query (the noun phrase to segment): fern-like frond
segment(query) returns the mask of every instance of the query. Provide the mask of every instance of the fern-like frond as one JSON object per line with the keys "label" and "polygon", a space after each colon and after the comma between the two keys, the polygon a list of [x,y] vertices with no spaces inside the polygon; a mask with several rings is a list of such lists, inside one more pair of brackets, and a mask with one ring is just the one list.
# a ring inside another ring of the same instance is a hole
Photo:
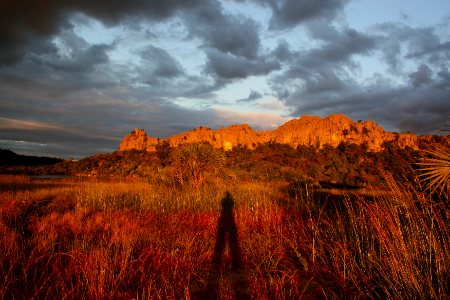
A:
{"label": "fern-like frond", "polygon": [[429,181],[426,187],[430,189],[432,193],[439,189],[441,194],[444,191],[445,187],[449,187],[450,173],[450,154],[447,153],[441,150],[437,151],[424,151],[434,156],[435,158],[424,159],[424,162],[418,163],[417,164],[425,167],[421,168],[421,170],[423,173],[418,176],[422,176],[424,181]]}

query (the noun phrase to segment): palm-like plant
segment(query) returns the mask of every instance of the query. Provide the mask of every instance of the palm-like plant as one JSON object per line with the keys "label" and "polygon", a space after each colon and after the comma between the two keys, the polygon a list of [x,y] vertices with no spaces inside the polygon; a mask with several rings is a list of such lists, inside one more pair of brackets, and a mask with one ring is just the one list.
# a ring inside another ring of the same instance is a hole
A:
{"label": "palm-like plant", "polygon": [[[450,190],[450,154],[442,150],[435,150],[433,151],[424,151],[435,157],[433,158],[424,159],[424,162],[417,164],[423,166],[420,170],[424,172],[418,176],[423,176],[423,180],[429,181],[426,187],[430,189],[431,193],[433,193],[439,189],[441,195],[447,187],[447,197]],[[439,131],[450,131],[450,128],[447,128],[442,130],[436,130]],[[448,127],[450,125],[442,125]],[[446,123],[450,124],[450,122]]]}
{"label": "palm-like plant", "polygon": [[449,184],[450,176],[450,155],[442,150],[437,151],[425,151],[435,157],[435,158],[426,159],[426,161],[418,164],[424,166],[424,167],[420,170],[424,172],[418,176],[424,176],[423,180],[429,181],[427,186],[433,194],[436,190],[440,189],[440,193],[444,192],[445,187],[450,188]]}

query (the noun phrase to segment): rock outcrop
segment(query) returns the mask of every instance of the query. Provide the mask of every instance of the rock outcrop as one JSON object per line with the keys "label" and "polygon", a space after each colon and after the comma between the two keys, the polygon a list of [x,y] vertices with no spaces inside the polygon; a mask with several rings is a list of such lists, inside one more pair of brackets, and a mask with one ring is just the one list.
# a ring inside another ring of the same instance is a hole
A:
{"label": "rock outcrop", "polygon": [[150,150],[149,146],[158,144],[160,139],[158,138],[147,137],[146,132],[142,129],[138,129],[136,128],[131,134],[124,137],[122,142],[120,145],[119,150],[121,151],[133,149],[140,150]]}
{"label": "rock outcrop", "polygon": [[166,142],[175,147],[183,143],[202,142],[209,142],[213,147],[229,150],[234,146],[241,145],[253,150],[258,145],[269,141],[287,144],[293,147],[301,145],[312,145],[322,147],[326,144],[337,146],[341,141],[359,144],[366,143],[369,149],[375,151],[381,150],[381,145],[386,141],[394,141],[401,149],[407,146],[418,149],[418,137],[410,133],[394,133],[386,132],[373,121],[355,122],[340,114],[335,114],[324,118],[304,115],[299,119],[292,120],[272,131],[262,131],[258,132],[252,129],[247,124],[239,125],[234,125],[216,130],[204,127],[200,127],[190,131],[164,139],[148,137],[143,130],[137,129],[124,138],[119,148],[120,151],[132,149],[154,151],[157,145]]}

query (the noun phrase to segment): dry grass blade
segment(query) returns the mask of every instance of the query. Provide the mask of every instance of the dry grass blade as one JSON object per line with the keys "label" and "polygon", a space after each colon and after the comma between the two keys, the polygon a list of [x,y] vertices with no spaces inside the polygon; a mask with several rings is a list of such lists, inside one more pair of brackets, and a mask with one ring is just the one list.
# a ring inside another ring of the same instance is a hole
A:
{"label": "dry grass blade", "polygon": [[440,188],[442,194],[445,187],[449,187],[450,171],[450,155],[442,150],[440,151],[423,151],[432,155],[437,158],[431,159],[425,159],[425,162],[419,163],[418,165],[426,166],[420,170],[424,172],[418,176],[425,177],[422,179],[431,181],[426,186],[433,192]]}

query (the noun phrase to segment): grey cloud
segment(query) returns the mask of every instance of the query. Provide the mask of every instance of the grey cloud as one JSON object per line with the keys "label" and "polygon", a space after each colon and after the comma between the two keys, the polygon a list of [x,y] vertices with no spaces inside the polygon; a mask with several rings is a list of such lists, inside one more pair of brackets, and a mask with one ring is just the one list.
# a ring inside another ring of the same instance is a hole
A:
{"label": "grey cloud", "polygon": [[202,47],[206,52],[208,60],[204,69],[204,74],[212,76],[216,81],[220,80],[222,82],[211,85],[200,87],[200,89],[206,88],[207,89],[224,86],[235,79],[242,79],[252,76],[266,75],[275,70],[281,69],[281,65],[277,60],[276,55],[261,55],[258,53],[260,49],[260,42],[259,35],[260,25],[250,18],[240,15],[233,15],[225,13],[221,5],[218,1],[211,1],[206,5],[202,6],[192,10],[188,13],[184,14],[184,19],[191,36],[199,38],[203,41]]}
{"label": "grey cloud", "polygon": [[44,63],[54,69],[58,71],[75,72],[92,72],[97,64],[98,65],[105,64],[109,62],[109,58],[106,52],[113,49],[114,47],[110,45],[101,44],[97,45],[93,45],[87,49],[83,51],[83,50],[76,53],[72,53],[72,57],[68,59],[59,59],[49,60]]}
{"label": "grey cloud", "polygon": [[364,86],[360,85],[355,82],[346,82],[335,89],[327,91],[324,89],[319,92],[302,88],[298,88],[291,92],[288,97],[282,101],[293,109],[291,116],[296,117],[306,114],[314,114],[324,117],[336,113],[341,113],[354,120],[359,119],[373,120],[382,125],[389,131],[408,131],[418,134],[425,134],[438,129],[439,124],[444,124],[450,107],[450,88],[424,88],[418,89],[407,83],[397,86],[380,75],[376,75],[373,81]]}
{"label": "grey cloud", "polygon": [[290,61],[294,58],[295,54],[291,51],[290,46],[288,42],[284,40],[280,41],[277,47],[273,52],[273,53],[277,59],[281,62]]}
{"label": "grey cloud", "polygon": [[148,39],[157,38],[158,36],[158,35],[152,32],[147,29],[145,32],[144,36],[146,36],[144,37]]}
{"label": "grey cloud", "polygon": [[277,61],[262,57],[259,58],[255,61],[240,57],[236,57],[228,54],[224,54],[216,51],[210,51],[207,53],[208,59],[206,69],[206,73],[216,75],[221,78],[226,79],[237,79],[246,78],[250,76],[266,75],[275,70],[279,70],[281,66]]}
{"label": "grey cloud", "polygon": [[28,55],[39,55],[48,54],[52,55],[57,53],[57,47],[53,44],[49,38],[40,38],[32,36],[27,37],[20,41],[16,41],[8,38],[2,38],[0,35],[0,67],[12,67],[21,61]]}
{"label": "grey cloud", "polygon": [[346,70],[346,68],[353,71],[359,67],[358,63],[353,60],[353,55],[357,54],[362,55],[367,55],[373,52],[377,47],[377,42],[375,38],[358,32],[352,29],[346,28],[341,31],[321,21],[309,22],[307,28],[312,38],[317,39],[324,42],[322,46],[305,51],[292,51],[290,46],[286,41],[282,41],[274,51],[275,56],[282,61],[288,62],[282,73],[270,79],[270,82],[275,92],[279,95],[280,99],[286,98],[286,94],[292,93],[288,90],[296,89],[301,90],[308,94],[335,92],[339,92],[348,85],[354,84]]}
{"label": "grey cloud", "polygon": [[[31,58],[10,69],[0,69],[0,90],[7,91],[7,90],[16,91],[26,92],[34,95],[41,94],[48,98],[53,100],[66,94],[73,92],[98,90],[116,86],[118,82],[116,78],[108,71],[106,65],[101,68],[97,68],[97,73],[89,72],[71,72],[59,71],[55,73],[54,69],[49,67],[40,58],[38,64]],[[35,104],[35,101],[30,102]]]}
{"label": "grey cloud", "polygon": [[308,93],[322,93],[331,91],[334,92],[338,92],[344,88],[345,84],[342,79],[342,77],[338,76],[334,70],[330,69],[326,69],[324,68],[306,79],[306,87],[305,91]]}
{"label": "grey cloud", "polygon": [[427,65],[422,64],[419,68],[418,71],[410,74],[409,77],[411,79],[413,87],[418,87],[423,84],[429,83],[431,80],[431,75],[432,73],[430,69]]}
{"label": "grey cloud", "polygon": [[226,86],[228,84],[232,82],[232,80],[221,78],[215,78],[211,80],[205,79],[203,75],[202,77],[196,76],[190,76],[188,81],[192,84],[193,87],[188,89],[187,91],[181,94],[181,96],[190,98],[194,98],[207,99],[215,98],[216,96],[215,92]]}
{"label": "grey cloud", "polygon": [[450,90],[425,89],[415,90],[410,86],[402,86],[394,88],[390,85],[386,85],[382,80],[363,88],[356,86],[347,86],[336,95],[328,94],[326,98],[321,95],[313,95],[298,91],[292,94],[286,102],[296,109],[290,114],[294,117],[298,117],[305,114],[314,114],[324,117],[336,113],[340,113],[345,115],[354,120],[360,119],[373,120],[380,124],[388,131],[409,131],[418,134],[425,134],[438,129],[441,124],[445,124],[447,116],[446,112],[450,111],[450,102],[446,101],[450,95]]}
{"label": "grey cloud", "polygon": [[85,0],[83,1],[77,1],[76,4],[71,6],[74,10],[81,11],[103,22],[108,25],[114,25],[131,16],[143,17],[158,20],[166,19],[173,16],[178,10],[190,10],[205,2],[201,0],[168,0],[164,1],[152,0],[138,0],[120,1],[112,3],[107,0],[99,0],[91,1]]}
{"label": "grey cloud", "polygon": [[83,39],[78,36],[71,30],[66,30],[58,37],[58,41],[62,46],[64,53],[60,53],[54,42],[46,42],[34,46],[34,51],[28,53],[23,60],[25,65],[31,62],[39,66],[45,66],[57,71],[68,72],[80,72],[85,73],[92,72],[96,66],[109,63],[109,58],[107,52],[112,50],[116,47],[114,43],[109,45],[103,44],[90,45]]}
{"label": "grey cloud", "polygon": [[170,78],[185,74],[183,69],[179,62],[174,59],[166,50],[150,45],[145,48],[145,50],[141,52],[141,58],[148,64],[144,67],[148,68],[152,75],[156,77]]}
{"label": "grey cloud", "polygon": [[79,36],[75,33],[73,29],[68,29],[70,30],[64,30],[59,33],[57,37],[58,42],[62,45],[61,48],[65,48],[65,50],[69,52],[76,53],[80,52],[90,47],[91,45],[83,38]]}
{"label": "grey cloud", "polygon": [[[382,35],[377,36],[379,47],[383,54],[383,59],[390,67],[392,72],[397,73],[403,73],[404,59],[410,59],[420,62],[425,61],[429,64],[439,67],[443,64],[447,63],[450,57],[450,42],[442,42],[440,37],[436,34],[434,28],[414,28],[400,24],[390,23],[383,23],[374,27],[374,31],[381,33]],[[406,49],[406,53],[402,55],[402,47]]]}
{"label": "grey cloud", "polygon": [[269,29],[285,29],[294,27],[301,23],[312,19],[321,18],[329,21],[335,17],[337,13],[343,9],[348,0],[254,0],[254,2],[269,6],[272,10],[272,16],[270,23]]}
{"label": "grey cloud", "polygon": [[427,56],[430,63],[438,62],[442,59],[446,59],[450,58],[450,42],[441,43],[441,39],[436,35],[433,28],[428,28],[414,29],[407,27],[404,29],[405,39],[409,42],[408,47],[408,52],[405,58],[418,58],[422,57]]}
{"label": "grey cloud", "polygon": [[269,81],[274,89],[278,91],[278,93],[286,93],[281,87],[285,86],[289,89],[297,89],[302,90],[307,93],[316,93],[337,92],[347,85],[347,84],[350,79],[343,67],[345,63],[331,63],[325,60],[316,59],[313,55],[308,56],[308,54],[301,55],[299,54],[291,63],[283,73],[273,77]]}
{"label": "grey cloud", "polygon": [[435,84],[435,87],[439,89],[450,89],[450,71],[449,73],[447,69],[445,69],[438,72],[437,73],[437,74],[440,79],[440,81]]}
{"label": "grey cloud", "polygon": [[[269,82],[275,94],[287,106],[291,108],[291,117],[298,117],[305,114],[314,114],[324,117],[334,113],[342,113],[353,119],[375,120],[390,131],[409,131],[419,134],[429,133],[439,128],[439,124],[444,124],[450,110],[450,72],[448,72],[448,60],[445,60],[447,43],[442,41],[432,30],[424,28],[412,28],[395,24],[376,25],[371,34],[364,34],[348,28],[338,30],[320,21],[314,20],[306,23],[310,37],[321,41],[318,47],[305,51],[295,51],[284,41],[280,43],[274,52],[278,59],[287,63],[283,71],[269,78]],[[358,67],[358,63],[354,60],[354,55],[371,55],[379,52],[391,70],[407,79],[403,82],[392,81],[376,73],[373,78],[363,83],[357,83],[347,71]],[[409,74],[404,74],[402,65],[408,62],[418,63],[418,70]],[[406,48],[406,53],[401,51]],[[433,77],[434,72],[437,76]]]}
{"label": "grey cloud", "polygon": [[[308,26],[313,37],[321,40],[327,42],[321,49],[317,49],[311,52],[311,55],[321,59],[333,62],[334,61],[346,61],[354,54],[369,55],[376,47],[376,38],[368,35],[362,34],[353,29],[347,28],[340,32],[333,27],[328,26],[323,26],[323,23],[319,25],[312,25]],[[321,28],[314,28],[318,26]]]}
{"label": "grey cloud", "polygon": [[258,50],[260,46],[260,41],[258,31],[259,25],[253,20],[243,16],[236,16],[228,14],[224,14],[222,7],[217,1],[210,1],[208,5],[204,5],[194,10],[185,16],[186,23],[189,29],[191,35],[201,38],[204,42],[204,47],[213,48],[225,53],[229,53],[238,56],[244,57],[248,59],[256,59],[258,55]]}
{"label": "grey cloud", "polygon": [[249,96],[246,98],[240,99],[235,101],[238,103],[241,102],[249,102],[262,98],[262,96],[259,92],[252,90],[251,89]]}

